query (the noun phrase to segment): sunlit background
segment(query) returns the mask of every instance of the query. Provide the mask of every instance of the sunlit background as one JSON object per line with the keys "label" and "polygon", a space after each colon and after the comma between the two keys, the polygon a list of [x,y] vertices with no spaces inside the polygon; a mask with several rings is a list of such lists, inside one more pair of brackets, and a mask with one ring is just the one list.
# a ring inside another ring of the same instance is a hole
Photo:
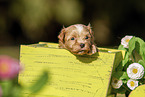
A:
{"label": "sunlit background", "polygon": [[[112,47],[120,45],[120,39],[126,35],[132,35],[137,36],[145,40],[145,0],[0,0],[0,49],[1,47],[0,53],[9,53],[7,52],[14,53],[18,51],[17,56],[19,53],[18,49],[20,44],[27,44],[38,43],[39,41],[52,42],[58,43],[57,36],[64,25],[66,27],[73,24],[77,24],[79,23],[87,25],[90,23],[94,32],[95,40],[96,44],[100,47],[105,47],[110,46]],[[6,49],[5,47],[10,47]]]}

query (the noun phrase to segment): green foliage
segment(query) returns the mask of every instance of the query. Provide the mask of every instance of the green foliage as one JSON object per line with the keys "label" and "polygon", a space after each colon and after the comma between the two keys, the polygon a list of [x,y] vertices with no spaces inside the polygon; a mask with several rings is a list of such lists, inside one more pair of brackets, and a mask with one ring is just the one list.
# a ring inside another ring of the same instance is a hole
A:
{"label": "green foliage", "polygon": [[2,97],[22,97],[21,92],[27,90],[29,90],[31,94],[32,93],[36,93],[40,91],[45,85],[48,81],[49,83],[49,77],[48,72],[43,72],[43,74],[36,80],[37,81],[33,83],[35,84],[33,84],[29,87],[23,88],[25,87],[23,87],[19,84],[18,84],[17,80],[18,78],[10,80],[8,80],[0,81],[0,85],[2,89]]}
{"label": "green foliage", "polygon": [[126,66],[127,68],[129,63],[130,65],[129,54],[130,53],[126,52],[124,58],[120,63],[116,69],[116,71],[121,71],[125,69],[126,69]]}
{"label": "green foliage", "polygon": [[127,50],[123,47],[124,46],[120,44],[118,48],[118,50]]}
{"label": "green foliage", "polygon": [[5,97],[21,97],[21,92],[22,88],[17,82],[17,77],[16,79],[3,81],[0,81],[0,85],[2,88],[2,96]]}
{"label": "green foliage", "polygon": [[143,60],[145,61],[145,43],[142,43],[141,47],[140,48],[140,55],[141,55]]}
{"label": "green foliage", "polygon": [[145,44],[143,40],[137,37],[133,37],[129,42],[129,49],[128,47],[129,51],[129,55],[133,54],[135,49],[136,52],[137,50],[137,52],[141,57],[142,55],[143,60],[145,56],[144,55],[145,47],[144,49],[145,45]]}
{"label": "green foliage", "polygon": [[[124,59],[120,62],[118,66],[115,70],[116,70],[113,74],[112,76],[118,79],[118,80],[122,80],[123,84],[119,89],[113,89],[113,92],[118,93],[123,93],[128,92],[130,93],[131,91],[127,85],[127,81],[130,79],[132,79],[128,77],[127,70],[128,66],[133,63],[138,63],[144,67],[145,68],[145,43],[141,38],[133,36],[129,41],[128,44],[128,48],[125,47],[121,44],[119,45],[118,50],[125,50],[125,54]],[[139,85],[142,84],[144,84],[145,83],[144,78],[143,76],[141,79],[134,79],[139,81]],[[145,71],[145,69],[143,70]]]}
{"label": "green foliage", "polygon": [[44,85],[48,82],[48,72],[43,72],[43,73],[35,83],[30,87],[29,88],[32,93],[35,93],[42,89]]}
{"label": "green foliage", "polygon": [[113,92],[116,93],[124,94],[126,91],[126,90],[123,86],[118,89],[113,89]]}
{"label": "green foliage", "polygon": [[126,72],[122,71],[117,71],[119,72],[114,72],[112,76],[120,80],[129,79],[129,78]]}
{"label": "green foliage", "polygon": [[130,56],[135,48],[135,41],[136,43],[135,38],[134,36],[131,40],[130,38],[129,45],[129,54]]}
{"label": "green foliage", "polygon": [[141,64],[145,69],[145,61],[143,60],[139,60],[138,63]]}
{"label": "green foliage", "polygon": [[12,81],[3,81],[5,82],[1,82],[0,84],[2,88],[3,94],[4,97],[10,97],[11,93],[12,85]]}
{"label": "green foliage", "polygon": [[126,51],[124,59],[122,60],[123,62],[122,61],[122,66],[125,66],[129,61],[129,53],[127,52]]}

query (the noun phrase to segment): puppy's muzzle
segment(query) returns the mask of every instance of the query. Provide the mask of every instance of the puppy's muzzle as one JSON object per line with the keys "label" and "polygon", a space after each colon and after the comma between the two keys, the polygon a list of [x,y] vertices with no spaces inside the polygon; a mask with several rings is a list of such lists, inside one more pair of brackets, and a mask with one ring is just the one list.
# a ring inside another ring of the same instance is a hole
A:
{"label": "puppy's muzzle", "polygon": [[81,43],[80,46],[82,48],[86,47],[85,46],[85,44]]}

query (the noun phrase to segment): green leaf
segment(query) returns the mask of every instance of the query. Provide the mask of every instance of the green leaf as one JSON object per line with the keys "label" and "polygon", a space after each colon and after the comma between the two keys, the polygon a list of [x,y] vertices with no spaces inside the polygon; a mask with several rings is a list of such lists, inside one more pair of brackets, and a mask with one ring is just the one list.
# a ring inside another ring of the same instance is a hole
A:
{"label": "green leaf", "polygon": [[[141,59],[145,59],[145,53],[144,55],[145,49],[145,43],[141,38],[137,37],[135,37],[135,51],[143,58]],[[130,54],[132,54],[134,50],[132,50],[132,53],[130,50]],[[136,56],[136,53],[134,57],[135,57],[136,60],[136,58],[137,54]],[[137,60],[135,61],[138,61],[138,58]]]}
{"label": "green leaf", "polygon": [[124,67],[129,61],[129,53],[127,51],[124,58],[122,61],[122,66]]}
{"label": "green leaf", "polygon": [[143,60],[139,60],[138,63],[141,64],[145,69],[145,61]]}
{"label": "green leaf", "polygon": [[126,50],[123,45],[120,44],[118,48],[118,50]]}
{"label": "green leaf", "polygon": [[11,80],[6,80],[8,81],[2,81],[0,84],[2,88],[3,93],[3,97],[9,97],[11,95],[11,91],[13,84]]}
{"label": "green leaf", "polygon": [[131,58],[133,62],[138,62],[141,58],[142,60],[142,58],[138,51],[135,50],[137,49],[135,49],[132,54],[131,57]]}
{"label": "green leaf", "polygon": [[127,74],[127,72],[123,72],[123,74],[120,78],[120,79],[125,81],[126,82],[129,78]]}
{"label": "green leaf", "polygon": [[122,65],[123,67],[130,61],[128,59],[124,59],[123,61],[122,59]]}
{"label": "green leaf", "polygon": [[129,79],[129,78],[125,79],[122,79],[123,83],[126,84]]}
{"label": "green leaf", "polygon": [[129,54],[130,56],[135,48],[136,37],[135,39],[135,37],[132,37],[129,42]]}
{"label": "green leaf", "polygon": [[44,85],[48,82],[48,72],[43,72],[43,73],[39,78],[29,89],[30,89],[32,93],[35,93],[42,89]]}
{"label": "green leaf", "polygon": [[138,37],[135,37],[135,39],[138,43],[139,41],[139,43],[141,46],[144,42],[145,41]]}
{"label": "green leaf", "polygon": [[11,97],[23,97],[21,95],[22,87],[18,86],[14,86],[11,91],[12,93]]}
{"label": "green leaf", "polygon": [[126,51],[124,59],[120,62],[116,69],[116,71],[120,71],[123,70],[124,66],[128,66],[127,65],[129,62],[129,53],[127,52]]}
{"label": "green leaf", "polygon": [[141,55],[143,60],[145,61],[145,52],[143,52],[142,55]]}
{"label": "green leaf", "polygon": [[[145,52],[144,54],[145,50],[145,44],[143,40],[141,38],[137,37],[134,37],[130,39],[129,44],[129,55],[133,57],[133,61],[137,61],[141,58],[138,57],[140,56],[136,57],[137,55],[136,56],[137,52],[142,58],[143,59],[145,60]],[[135,54],[135,52],[136,52],[136,53]]]}
{"label": "green leaf", "polygon": [[112,76],[118,79],[119,80],[124,80],[125,81],[126,79],[126,82],[129,78],[127,74],[127,72],[121,71],[117,71],[119,72],[114,72]]}
{"label": "green leaf", "polygon": [[144,42],[141,46],[140,50],[140,54],[143,60],[145,61],[145,44]]}
{"label": "green leaf", "polygon": [[121,65],[123,65],[122,61],[123,63],[123,59],[115,69],[115,71],[122,71],[123,70],[123,66]]}
{"label": "green leaf", "polygon": [[140,54],[141,54],[140,51],[141,53],[142,44],[143,46],[144,42],[141,38],[137,37],[136,36],[135,41],[136,41],[135,46],[136,51]]}
{"label": "green leaf", "polygon": [[112,76],[118,79],[119,80],[123,74],[125,72],[121,71],[117,71],[119,72],[114,72]]}

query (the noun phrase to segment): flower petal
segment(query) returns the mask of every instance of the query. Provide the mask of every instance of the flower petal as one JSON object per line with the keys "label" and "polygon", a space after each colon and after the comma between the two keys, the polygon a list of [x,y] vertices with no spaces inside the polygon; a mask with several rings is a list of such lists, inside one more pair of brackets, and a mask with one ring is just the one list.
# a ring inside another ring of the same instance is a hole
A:
{"label": "flower petal", "polygon": [[141,79],[143,77],[144,73],[144,67],[138,63],[132,63],[132,65],[131,63],[127,69],[127,71],[128,77],[130,77],[132,79]]}
{"label": "flower petal", "polygon": [[13,78],[17,76],[20,70],[20,68],[19,61],[8,56],[1,55],[0,58],[0,80],[4,80]]}
{"label": "flower petal", "polygon": [[132,90],[134,90],[137,86],[138,88],[138,81],[131,79],[130,78],[127,82],[127,86]]}
{"label": "flower petal", "polygon": [[123,48],[128,48],[129,42],[129,40],[134,36],[127,36],[129,35],[126,36],[121,39],[121,44],[125,47]]}
{"label": "flower petal", "polygon": [[2,88],[0,86],[0,97],[2,97]]}
{"label": "flower petal", "polygon": [[118,80],[118,79],[113,77],[112,79],[112,83],[111,84],[113,88],[118,89],[122,86],[123,83],[122,80]]}

